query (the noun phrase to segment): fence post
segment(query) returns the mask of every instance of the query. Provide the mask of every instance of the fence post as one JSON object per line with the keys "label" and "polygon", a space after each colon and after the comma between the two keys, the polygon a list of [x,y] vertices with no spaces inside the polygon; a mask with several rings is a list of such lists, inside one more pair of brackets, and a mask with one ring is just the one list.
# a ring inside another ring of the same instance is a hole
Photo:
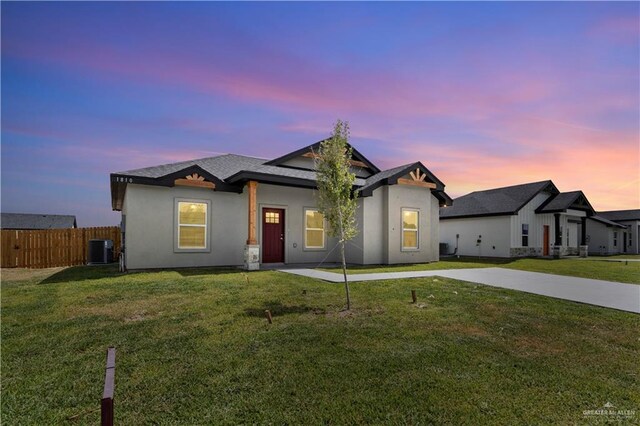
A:
{"label": "fence post", "polygon": [[107,351],[107,357],[105,373],[105,378],[103,394],[101,402],[101,426],[113,426],[114,422],[114,398],[115,376],[115,347],[109,347]]}

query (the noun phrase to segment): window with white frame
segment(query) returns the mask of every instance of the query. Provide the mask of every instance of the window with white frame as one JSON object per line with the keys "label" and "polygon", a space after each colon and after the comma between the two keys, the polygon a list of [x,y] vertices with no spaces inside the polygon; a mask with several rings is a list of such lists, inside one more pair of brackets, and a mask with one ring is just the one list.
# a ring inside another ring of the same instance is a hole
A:
{"label": "window with white frame", "polygon": [[522,224],[522,247],[528,247],[529,243],[529,239],[528,241],[529,235],[529,225],[527,224]]}
{"label": "window with white frame", "polygon": [[613,246],[616,247],[617,247],[617,243],[618,233],[619,232],[615,231],[613,233]]}
{"label": "window with white frame", "polygon": [[419,247],[419,211],[414,209],[402,209],[402,250],[417,250]]}
{"label": "window with white frame", "polygon": [[305,224],[304,245],[305,249],[325,249],[325,224],[324,215],[316,209],[305,209]]}
{"label": "window with white frame", "polygon": [[193,201],[178,201],[177,216],[177,245],[178,249],[207,249],[207,231],[208,203]]}

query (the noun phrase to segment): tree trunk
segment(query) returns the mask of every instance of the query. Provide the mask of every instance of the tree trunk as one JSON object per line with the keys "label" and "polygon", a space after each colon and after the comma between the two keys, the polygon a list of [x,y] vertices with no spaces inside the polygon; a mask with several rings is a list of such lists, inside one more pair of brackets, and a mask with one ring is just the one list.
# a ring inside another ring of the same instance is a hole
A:
{"label": "tree trunk", "polygon": [[341,210],[339,216],[340,220],[340,230],[341,238],[340,242],[341,246],[341,252],[342,266],[345,286],[347,306],[347,310],[350,310],[350,295],[348,282],[346,264],[345,251],[345,247],[344,230],[342,222],[342,213]]}
{"label": "tree trunk", "polygon": [[345,251],[345,244],[344,239],[341,243],[342,261],[342,266],[344,278],[345,288],[346,292],[347,310],[350,310],[350,297],[349,286],[347,276],[346,266]]}

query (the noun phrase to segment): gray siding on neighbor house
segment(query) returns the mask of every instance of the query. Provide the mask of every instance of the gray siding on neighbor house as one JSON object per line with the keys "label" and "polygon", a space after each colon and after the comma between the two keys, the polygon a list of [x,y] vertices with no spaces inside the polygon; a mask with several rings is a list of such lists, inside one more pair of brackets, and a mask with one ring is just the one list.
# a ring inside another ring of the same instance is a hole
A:
{"label": "gray siding on neighbor house", "polygon": [[536,214],[535,210],[552,195],[547,192],[542,192],[538,194],[528,203],[519,210],[517,215],[511,216],[511,228],[510,243],[512,248],[522,247],[522,224],[529,224],[529,243],[528,247],[533,248],[542,248],[543,242],[543,225],[550,225],[550,242],[553,234],[553,229],[554,219],[553,214]]}
{"label": "gray siding on neighbor house", "polygon": [[[608,255],[625,253],[634,253],[635,235],[633,235],[633,228],[627,229],[609,226],[594,220],[587,220],[587,232],[589,249],[589,253],[593,255]],[[627,243],[626,252],[623,245],[625,232],[627,235]],[[628,243],[629,233],[631,236],[632,245],[630,248]],[[617,231],[617,238],[613,237]]]}
{"label": "gray siding on neighbor house", "polygon": [[629,236],[631,237],[631,244],[628,245],[627,253],[636,254],[640,254],[640,247],[638,243],[640,235],[640,221],[635,220],[631,221],[621,221],[620,224],[627,225],[628,229]]}
{"label": "gray siding on neighbor house", "polygon": [[[449,245],[449,253],[453,252],[456,242],[455,235],[460,234],[458,250],[457,254],[467,256],[507,257],[541,256],[544,252],[544,227],[549,226],[549,254],[552,255],[552,248],[555,243],[555,220],[554,213],[536,213],[535,211],[551,194],[543,192],[537,195],[514,215],[492,216],[446,219],[441,221],[441,241]],[[562,239],[562,254],[577,254],[580,237],[581,227],[578,222],[580,218],[586,216],[585,212],[568,209],[565,213],[561,213],[559,222],[563,232]],[[528,224],[528,246],[524,247],[522,243],[522,224]],[[480,245],[476,244],[480,235],[482,236]]]}
{"label": "gray siding on neighbor house", "polygon": [[[453,253],[456,246],[456,235],[459,235],[457,255],[466,256],[499,257],[510,257],[510,242],[511,216],[507,215],[505,216],[492,216],[442,220],[440,223],[440,241],[448,244],[449,253]],[[476,243],[479,238],[481,240],[480,244]]]}
{"label": "gray siding on neighbor house", "polygon": [[640,235],[640,221],[636,220],[623,220],[621,221],[616,221],[616,222],[627,226],[626,230],[628,239],[627,242],[629,242],[629,238],[631,238],[631,244],[627,243],[627,247],[625,253],[634,254],[640,254],[638,243],[638,238]]}

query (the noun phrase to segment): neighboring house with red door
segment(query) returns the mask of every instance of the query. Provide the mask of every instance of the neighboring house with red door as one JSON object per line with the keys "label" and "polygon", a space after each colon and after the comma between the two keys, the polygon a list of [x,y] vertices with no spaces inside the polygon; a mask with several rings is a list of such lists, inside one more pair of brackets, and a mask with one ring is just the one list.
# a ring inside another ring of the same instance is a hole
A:
{"label": "neighboring house with red door", "polygon": [[441,242],[447,244],[447,253],[468,256],[497,257],[529,257],[552,256],[555,248],[560,256],[570,255],[587,254],[587,218],[596,214],[582,191],[560,192],[551,180],[542,181],[473,192],[455,199],[452,206],[442,207],[440,213],[440,226]]}
{"label": "neighboring house with red door", "polygon": [[[260,264],[273,263],[316,264],[339,261],[339,250],[334,250],[337,240],[328,236],[326,222],[317,209],[316,174],[314,170],[314,157],[319,147],[319,142],[272,160],[230,154],[115,173],[111,174],[112,209],[122,212],[123,243],[126,266],[131,269],[174,267],[219,266],[243,266],[248,269],[258,269]],[[358,194],[357,224],[360,232],[346,247],[347,262],[355,264],[385,264],[430,262],[438,260],[439,225],[439,207],[451,204],[451,200],[444,191],[445,185],[419,161],[382,171],[354,148],[351,162],[356,178],[354,188]]]}
{"label": "neighboring house with red door", "polygon": [[591,253],[607,255],[612,254],[640,254],[639,250],[638,239],[640,232],[640,209],[631,209],[633,210],[600,211],[588,221],[587,230],[589,241],[589,249]]}

